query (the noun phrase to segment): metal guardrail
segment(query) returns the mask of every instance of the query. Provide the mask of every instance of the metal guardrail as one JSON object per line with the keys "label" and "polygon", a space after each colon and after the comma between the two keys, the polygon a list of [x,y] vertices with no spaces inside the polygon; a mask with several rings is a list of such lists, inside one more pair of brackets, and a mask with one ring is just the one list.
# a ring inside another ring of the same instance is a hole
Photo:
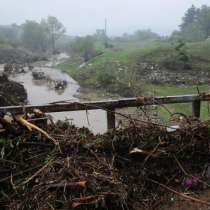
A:
{"label": "metal guardrail", "polygon": [[44,112],[50,113],[55,112],[77,111],[84,110],[92,110],[101,109],[107,111],[107,121],[108,129],[115,129],[115,109],[130,107],[136,107],[152,105],[174,104],[177,103],[192,103],[192,113],[195,117],[200,118],[201,101],[210,101],[210,94],[202,93],[203,94],[181,95],[161,97],[143,97],[129,98],[117,100],[100,101],[88,102],[74,102],[62,101],[48,104],[44,105],[34,105],[16,106],[0,107],[0,112],[10,112],[16,114],[27,112],[33,112],[34,109],[38,109]]}

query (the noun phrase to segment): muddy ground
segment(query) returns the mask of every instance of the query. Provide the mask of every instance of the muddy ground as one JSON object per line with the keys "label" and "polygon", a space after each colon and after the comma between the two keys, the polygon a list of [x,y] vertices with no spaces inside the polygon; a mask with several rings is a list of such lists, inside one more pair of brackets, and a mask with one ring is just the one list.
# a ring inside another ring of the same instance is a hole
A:
{"label": "muddy ground", "polygon": [[23,85],[13,81],[9,80],[7,76],[2,74],[0,76],[0,106],[7,106],[24,104],[27,100],[27,94],[25,89]]}

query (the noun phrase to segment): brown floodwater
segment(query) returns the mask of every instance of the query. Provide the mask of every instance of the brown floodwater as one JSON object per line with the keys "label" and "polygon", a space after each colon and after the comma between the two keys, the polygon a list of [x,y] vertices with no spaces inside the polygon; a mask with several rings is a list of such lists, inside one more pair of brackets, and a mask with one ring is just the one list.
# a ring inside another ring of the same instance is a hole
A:
{"label": "brown floodwater", "polygon": [[[76,81],[72,79],[69,75],[53,67],[56,63],[57,65],[63,57],[59,56],[62,58],[53,59],[48,63],[36,65],[36,67],[32,70],[39,72],[44,72],[45,75],[51,79],[49,80],[34,80],[32,75],[32,71],[26,69],[26,73],[14,74],[10,76],[10,79],[18,82],[23,84],[27,92],[28,96],[28,103],[35,105],[41,105],[46,104],[51,102],[67,100],[75,101],[79,101],[79,99],[75,97],[78,93],[80,87]],[[79,127],[83,127],[83,126],[87,127],[95,133],[105,133],[107,126],[106,117],[106,113],[102,110],[92,110],[87,112],[85,111],[64,112],[60,113],[51,113],[54,120],[59,120],[57,119],[63,120],[67,119],[74,124]],[[54,89],[53,81],[57,80],[64,80],[68,82],[66,88],[59,90]]]}

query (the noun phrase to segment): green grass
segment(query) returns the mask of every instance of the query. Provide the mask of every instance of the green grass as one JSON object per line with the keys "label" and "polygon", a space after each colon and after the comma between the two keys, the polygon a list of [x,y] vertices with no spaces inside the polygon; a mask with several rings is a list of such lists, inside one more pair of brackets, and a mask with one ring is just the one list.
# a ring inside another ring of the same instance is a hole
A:
{"label": "green grass", "polygon": [[205,92],[209,91],[209,87],[208,85],[192,86],[183,86],[165,85],[159,85],[147,84],[145,87],[145,92],[150,95],[159,96],[164,96],[177,95],[194,94],[198,93],[197,86],[200,92]]}
{"label": "green grass", "polygon": [[70,76],[74,78],[77,73],[78,67],[78,65],[74,63],[70,64],[72,63],[63,63],[61,64],[60,64],[56,67],[58,68],[70,75]]}
{"label": "green grass", "polygon": [[[171,118],[170,112],[171,113],[182,113],[188,116],[191,116],[192,114],[192,104],[190,103],[188,104],[174,104],[162,106],[161,105],[158,109],[159,115],[162,121],[164,122],[168,122]],[[209,104],[206,102],[202,102],[201,107],[201,120],[204,121],[209,120],[210,116],[209,109]]]}
{"label": "green grass", "polygon": [[[105,49],[103,54],[92,59],[88,63],[90,67],[86,67],[82,69],[77,68],[81,63],[64,64],[58,65],[61,69],[68,73],[81,84],[89,85],[87,84],[98,85],[98,75],[104,71],[109,73],[109,68],[114,76],[116,74],[118,78],[120,73],[117,73],[117,69],[115,65],[109,65],[107,67],[106,63],[118,62],[122,65],[126,66],[130,70],[122,76],[120,72],[121,84],[127,84],[129,76],[128,74],[132,74],[133,68],[138,62],[146,62],[144,61],[160,64],[168,59],[168,55],[173,54],[175,46],[171,43],[162,41],[156,41],[144,43],[136,42],[119,42],[113,42],[114,48],[112,49]],[[186,44],[186,50],[190,57],[192,58],[193,70],[210,70],[210,40],[199,42]],[[162,96],[192,94],[197,93],[197,86],[182,86],[156,85],[146,84],[143,88],[144,91],[142,95]],[[192,104],[173,104],[165,106],[172,112],[179,112],[187,114],[192,114]],[[202,103],[201,116],[203,120],[209,119],[208,107],[208,103]],[[161,118],[165,121],[169,119],[170,115],[166,109],[160,106],[159,110]],[[200,92],[208,92],[209,90],[208,85],[202,85],[198,87]]]}
{"label": "green grass", "polygon": [[210,61],[210,40],[206,40],[204,41],[192,43],[187,44],[187,49],[189,53],[193,56],[198,57],[203,59],[207,59],[205,60]]}
{"label": "green grass", "polygon": [[[164,96],[181,95],[192,94],[196,94],[198,93],[197,88],[197,86],[173,86],[165,85],[159,86],[161,85],[155,85],[147,84],[145,88],[145,92],[147,95],[158,96]],[[168,110],[172,113],[183,113],[187,115],[192,115],[192,104],[190,103],[188,104],[172,104],[158,107],[158,111],[160,116],[163,121],[168,121],[170,118],[170,114]],[[206,102],[202,102],[201,111],[201,119],[204,120],[208,120],[209,118],[208,107],[208,103]],[[202,86],[198,86],[200,93],[209,91],[209,86],[207,85],[200,85]]]}
{"label": "green grass", "polygon": [[[150,42],[143,43],[139,42],[113,42],[114,48],[109,49],[105,49],[103,54],[92,59],[88,63],[95,69],[101,69],[100,67],[104,65],[104,64],[108,62],[117,61],[127,66],[132,70],[133,66],[134,66],[139,62],[143,62],[145,61],[159,64],[160,66],[166,60],[167,60],[169,55],[173,53],[175,46],[169,42],[154,41]],[[199,70],[201,69],[206,70],[210,69],[210,41],[202,41],[204,42],[190,43],[186,44],[186,49],[189,55],[192,59],[192,62],[194,70]],[[68,73],[73,74],[77,73],[77,66],[81,65],[81,60],[79,63],[68,64],[60,65],[60,68]]]}
{"label": "green grass", "polygon": [[[171,55],[173,59],[173,55],[176,44],[165,41],[154,41],[150,42],[143,43],[139,42],[113,42],[114,46],[116,46],[114,49],[106,50],[103,55],[96,57],[88,62],[96,66],[108,61],[117,60],[127,64],[133,64],[139,61],[145,61],[159,64],[160,65]],[[192,65],[194,70],[210,70],[210,40],[200,42],[192,43],[186,43],[186,51],[191,59]]]}

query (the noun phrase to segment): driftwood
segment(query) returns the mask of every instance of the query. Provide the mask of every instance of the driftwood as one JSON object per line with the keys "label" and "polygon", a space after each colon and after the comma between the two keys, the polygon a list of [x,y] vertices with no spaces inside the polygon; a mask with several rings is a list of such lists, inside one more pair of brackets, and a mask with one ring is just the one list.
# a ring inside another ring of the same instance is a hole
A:
{"label": "driftwood", "polygon": [[17,115],[16,118],[17,121],[28,128],[29,131],[32,131],[33,129],[44,135],[46,138],[52,140],[55,144],[56,142],[56,140],[52,137],[45,131],[37,126],[31,123],[24,119],[21,115]]}
{"label": "driftwood", "polygon": [[[127,209],[134,210],[138,209],[147,210],[159,209],[171,199],[171,192],[187,200],[196,202],[200,205],[210,206],[210,201],[187,195],[183,192],[193,193],[202,191],[210,186],[206,183],[207,177],[203,171],[208,171],[206,164],[210,162],[209,150],[210,140],[210,133],[209,122],[203,123],[186,116],[186,123],[179,124],[179,129],[174,129],[172,133],[166,126],[151,123],[143,124],[134,123],[130,126],[124,129],[110,131],[103,135],[93,135],[87,128],[78,128],[67,123],[53,123],[40,127],[29,122],[30,118],[24,118],[21,114],[14,118],[14,124],[21,128],[26,127],[18,136],[11,133],[4,140],[9,140],[4,145],[1,141],[0,148],[2,158],[1,163],[0,178],[2,198],[0,198],[0,209],[6,207],[11,210],[42,209],[68,209],[72,210],[76,208],[89,210],[100,209],[110,210],[115,209],[123,210]],[[54,141],[42,141],[47,138],[51,140],[53,136],[59,142],[60,150],[55,146]],[[36,131],[31,135],[32,130]]]}

